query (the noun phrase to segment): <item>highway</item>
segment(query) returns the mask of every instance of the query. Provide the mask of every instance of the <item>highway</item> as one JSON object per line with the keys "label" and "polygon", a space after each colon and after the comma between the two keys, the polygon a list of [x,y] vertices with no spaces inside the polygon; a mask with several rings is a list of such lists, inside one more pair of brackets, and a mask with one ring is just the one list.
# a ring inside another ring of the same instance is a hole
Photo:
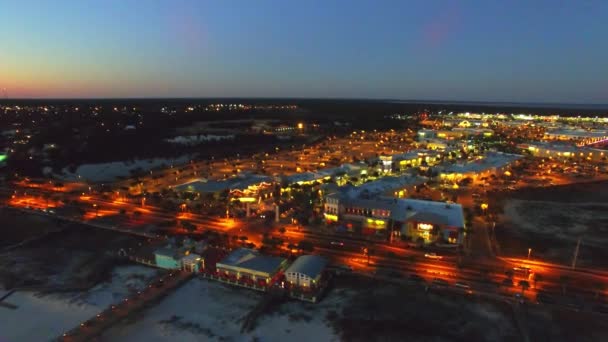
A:
{"label": "highway", "polygon": [[[304,240],[309,241],[315,246],[314,253],[328,257],[332,262],[351,266],[354,270],[375,276],[385,271],[394,273],[396,277],[406,277],[415,273],[430,283],[436,278],[444,279],[451,284],[458,282],[468,284],[475,290],[502,292],[513,294],[519,291],[519,280],[526,280],[530,286],[524,293],[529,301],[535,301],[536,294],[540,291],[556,296],[565,296],[589,299],[597,296],[593,283],[608,283],[608,272],[600,269],[571,269],[565,266],[533,260],[487,256],[460,256],[444,252],[441,260],[426,259],[422,250],[404,247],[402,243],[392,244],[344,234],[295,229],[288,227],[284,234],[272,234],[271,236],[284,240],[286,245],[291,243],[295,245]],[[145,236],[155,236],[147,227],[178,220],[186,220],[197,226],[196,233],[208,230],[248,237],[248,241],[261,246],[262,235],[253,228],[253,222],[205,216],[188,212],[172,213],[152,205],[127,201],[123,198],[105,199],[94,193],[71,193],[51,187],[41,186],[29,187],[23,183],[17,183],[14,188],[1,188],[0,194],[7,198],[7,205],[14,207],[47,210],[74,209],[78,206],[69,203],[77,202],[81,208],[86,208],[84,216],[72,215],[65,218],[101,227],[110,227],[121,232],[138,232]],[[500,286],[508,277],[505,272],[521,266],[530,267],[534,273],[542,275],[542,280],[537,282],[526,276],[512,275],[513,286]],[[187,232],[172,226],[169,231],[182,234]],[[363,251],[366,247],[374,251],[368,258]]]}

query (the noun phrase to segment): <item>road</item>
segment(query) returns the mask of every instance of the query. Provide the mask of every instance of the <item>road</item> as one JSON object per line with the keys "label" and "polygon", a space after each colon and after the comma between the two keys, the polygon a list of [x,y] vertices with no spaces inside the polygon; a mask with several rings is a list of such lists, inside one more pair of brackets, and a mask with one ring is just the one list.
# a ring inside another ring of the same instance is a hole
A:
{"label": "road", "polygon": [[[371,242],[359,237],[351,237],[347,235],[314,231],[288,229],[284,234],[275,236],[295,245],[302,240],[311,241],[315,246],[315,253],[322,254],[336,263],[347,264],[357,270],[370,273],[383,269],[393,270],[402,274],[413,273],[420,275],[428,281],[438,277],[452,282],[465,282],[478,289],[490,289],[514,293],[519,291],[517,284],[521,279],[530,282],[530,288],[525,292],[531,301],[539,290],[559,295],[568,287],[568,296],[592,297],[596,294],[590,285],[599,282],[608,283],[608,275],[601,269],[572,270],[556,264],[534,262],[520,259],[495,257],[488,238],[481,238],[482,243],[486,243],[488,253],[474,253],[470,256],[444,255],[442,260],[433,260],[424,258],[423,251],[377,241]],[[20,183],[14,188],[0,188],[0,193],[9,198],[7,205],[23,208],[28,207],[33,209],[68,208],[74,200],[89,209],[81,217],[70,217],[91,224],[110,226],[120,231],[129,231],[151,234],[146,226],[180,220],[186,220],[197,226],[197,231],[208,230],[247,236],[251,242],[261,245],[261,234],[253,232],[251,223],[233,219],[215,218],[187,212],[171,213],[152,205],[141,203],[133,203],[119,197],[112,201],[94,193],[69,193],[41,187],[25,188]],[[542,274],[542,281],[535,283],[527,277],[513,276],[515,287],[497,288],[507,277],[506,271],[523,265],[531,267],[534,272]],[[363,252],[365,247],[372,247],[373,253],[369,258]],[[485,222],[475,221],[474,228],[482,227]],[[61,199],[54,199],[54,193],[60,193]],[[479,242],[475,246],[475,251],[479,251]],[[123,210],[131,215],[121,214]],[[173,227],[174,234],[179,232]]]}

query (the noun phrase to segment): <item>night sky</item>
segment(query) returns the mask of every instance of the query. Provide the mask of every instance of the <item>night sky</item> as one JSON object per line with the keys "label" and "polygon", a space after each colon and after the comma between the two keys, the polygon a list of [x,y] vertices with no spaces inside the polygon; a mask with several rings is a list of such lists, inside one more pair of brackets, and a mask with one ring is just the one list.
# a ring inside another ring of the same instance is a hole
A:
{"label": "night sky", "polygon": [[6,88],[9,97],[294,97],[387,98],[393,99],[585,103],[608,103],[608,1],[513,0],[445,1],[332,0],[306,1],[223,0],[219,1],[96,0],[60,1],[0,0],[0,88]]}

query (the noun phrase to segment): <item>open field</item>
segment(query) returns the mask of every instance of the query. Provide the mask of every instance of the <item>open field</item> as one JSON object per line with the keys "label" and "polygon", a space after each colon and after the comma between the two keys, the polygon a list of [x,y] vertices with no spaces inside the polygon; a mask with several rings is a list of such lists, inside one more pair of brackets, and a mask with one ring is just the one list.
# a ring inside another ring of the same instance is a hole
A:
{"label": "open field", "polygon": [[566,264],[571,263],[577,240],[581,238],[581,247],[577,264],[582,265],[606,266],[605,259],[608,255],[605,248],[608,244],[608,182],[583,183],[545,188],[524,189],[499,200],[504,210],[497,224],[496,233],[502,254],[509,255],[526,256],[528,248],[533,248],[532,256]]}
{"label": "open field", "polygon": [[0,209],[0,233],[2,237],[0,240],[0,249],[9,246],[24,242],[24,241],[36,238],[48,233],[54,232],[62,229],[59,223],[51,218],[38,215],[25,215],[18,211],[6,209]]}
{"label": "open field", "polygon": [[154,307],[148,310],[138,320],[113,328],[102,337],[103,341],[222,341],[328,341],[337,340],[332,330],[324,321],[326,306],[333,302],[331,298],[324,304],[317,306],[303,304],[299,302],[290,302],[282,305],[277,313],[260,317],[252,331],[247,333],[241,333],[242,320],[261,299],[263,295],[246,289],[236,288],[196,277]]}
{"label": "open field", "polygon": [[18,248],[0,252],[0,285],[6,288],[19,287],[24,287],[40,289],[51,289],[60,288],[64,291],[68,288],[80,289],[87,288],[107,278],[111,270],[118,261],[115,257],[119,248],[135,247],[140,239],[130,236],[121,235],[89,227],[70,224],[63,231],[49,234],[42,239],[32,241]]}

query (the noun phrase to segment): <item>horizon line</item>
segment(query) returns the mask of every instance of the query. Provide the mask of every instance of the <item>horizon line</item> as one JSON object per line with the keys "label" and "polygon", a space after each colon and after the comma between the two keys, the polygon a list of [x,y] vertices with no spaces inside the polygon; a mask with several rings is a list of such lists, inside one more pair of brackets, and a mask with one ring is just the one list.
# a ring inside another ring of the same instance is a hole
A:
{"label": "horizon line", "polygon": [[146,100],[150,101],[157,100],[256,100],[297,100],[334,101],[358,101],[406,103],[417,104],[477,104],[500,105],[506,105],[510,106],[517,105],[566,106],[597,107],[604,106],[608,111],[608,103],[590,102],[591,103],[571,102],[554,102],[532,101],[528,102],[508,101],[502,100],[498,101],[490,100],[451,100],[429,99],[405,99],[383,98],[367,98],[363,97],[359,98],[351,97],[281,97],[249,96],[251,97],[239,96],[196,97],[188,96],[165,97],[159,96],[143,96],[139,97],[38,97],[0,98],[0,103],[11,101],[108,101],[115,100],[119,101],[132,100]]}

